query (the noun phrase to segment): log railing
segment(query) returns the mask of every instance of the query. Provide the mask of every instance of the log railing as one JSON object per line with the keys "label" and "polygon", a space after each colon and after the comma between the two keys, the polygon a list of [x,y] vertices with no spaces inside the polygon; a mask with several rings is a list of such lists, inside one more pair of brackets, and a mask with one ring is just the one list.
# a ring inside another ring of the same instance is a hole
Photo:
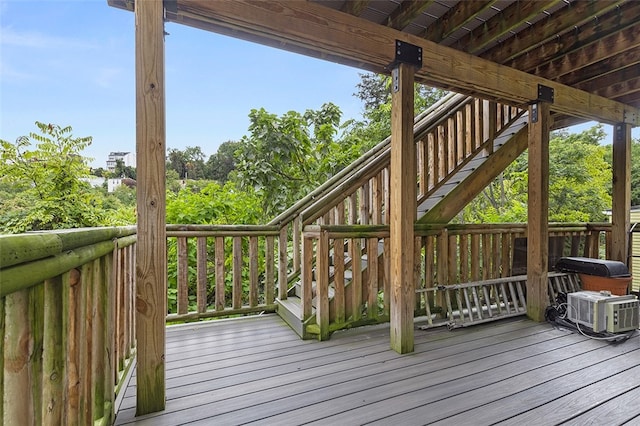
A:
{"label": "log railing", "polygon": [[287,244],[286,235],[281,239],[280,227],[274,226],[228,225],[167,225],[167,231],[169,254],[169,311],[166,319],[170,322],[275,311],[276,283],[276,271],[282,269],[285,277],[287,272]]}
{"label": "log railing", "polygon": [[[308,332],[324,340],[335,330],[360,324],[389,321],[389,227],[385,225],[308,225],[303,232],[302,313]],[[522,274],[523,270],[515,270],[523,254],[526,261],[526,224],[440,225],[421,225],[416,225],[414,251],[416,298],[416,315],[445,312],[445,302],[437,287],[476,281],[497,279]],[[606,259],[610,249],[610,224],[551,224],[549,228],[550,256],[550,270],[560,256],[580,256]]]}
{"label": "log railing", "polygon": [[135,354],[134,301],[135,253],[135,227],[122,228],[102,228],[44,232],[0,236],[0,396],[0,424],[112,424],[121,387]]}

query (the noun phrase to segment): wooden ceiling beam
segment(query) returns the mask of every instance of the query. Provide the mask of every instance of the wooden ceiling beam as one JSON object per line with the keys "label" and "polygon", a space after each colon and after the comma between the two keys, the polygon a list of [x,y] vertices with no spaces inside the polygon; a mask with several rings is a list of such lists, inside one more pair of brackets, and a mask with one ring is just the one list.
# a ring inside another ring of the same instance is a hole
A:
{"label": "wooden ceiling beam", "polygon": [[533,74],[548,78],[556,79],[561,76],[598,62],[602,61],[636,47],[640,46],[640,21],[635,25],[627,28],[623,30],[602,38],[582,48],[575,50],[549,62],[537,67],[530,71]]}
{"label": "wooden ceiling beam", "polygon": [[538,84],[555,88],[555,102],[552,107],[554,111],[583,118],[610,123],[624,122],[627,117],[633,117],[633,125],[640,125],[640,111],[634,110],[632,114],[624,114],[631,108],[625,105],[479,58],[453,49],[310,2],[236,0],[232,1],[178,0],[176,18],[168,15],[168,19],[183,22],[187,19],[199,22],[199,27],[218,32],[231,33],[236,37],[245,38],[305,54],[381,73],[388,73],[388,65],[395,60],[395,43],[399,40],[421,47],[423,51],[423,67],[416,72],[416,80],[436,86],[452,87],[459,91],[491,99],[497,99],[517,105],[524,105],[537,98]]}
{"label": "wooden ceiling beam", "polygon": [[609,73],[613,70],[628,66],[638,66],[640,63],[640,45],[617,55],[595,63],[564,75],[556,80],[561,83],[572,86],[578,83],[588,81],[602,76]]}
{"label": "wooden ceiling beam", "polygon": [[557,59],[597,41],[611,34],[636,24],[640,15],[640,2],[633,2],[626,3],[597,19],[571,31],[567,32],[554,40],[544,44],[511,61],[503,63],[513,68],[529,72],[542,64]]}
{"label": "wooden ceiling beam", "polygon": [[528,20],[538,15],[547,9],[562,1],[563,0],[526,0],[522,1],[517,1],[497,14],[489,20],[475,29],[459,40],[456,44],[462,50],[468,53],[475,54],[479,52],[488,45],[518,27]]}
{"label": "wooden ceiling beam", "polygon": [[364,10],[369,6],[370,0],[347,0],[342,7],[341,11],[349,14],[355,16],[360,16]]}
{"label": "wooden ceiling beam", "polygon": [[407,26],[419,15],[432,4],[435,0],[404,0],[389,16],[386,23],[387,26],[398,30],[402,30]]}
{"label": "wooden ceiling beam", "polygon": [[[578,83],[573,87],[593,93],[596,93],[602,96],[603,90],[609,88],[613,87],[616,85],[630,81],[638,77],[638,72],[637,65],[633,65],[623,68],[622,68],[610,73],[604,74],[596,78],[583,82]],[[618,87],[618,92],[614,92],[608,96],[609,98],[624,95],[628,93],[620,91],[622,87]]]}
{"label": "wooden ceiling beam", "polygon": [[485,52],[479,55],[484,58],[502,64],[524,54],[530,50],[555,38],[570,29],[581,26],[593,20],[593,16],[596,11],[601,15],[615,8],[626,0],[598,0],[592,1],[572,2],[554,13],[552,19],[548,17],[538,21],[531,26]]}
{"label": "wooden ceiling beam", "polygon": [[629,80],[617,82],[607,86],[594,90],[593,93],[603,97],[612,98],[620,96],[631,95],[640,91],[640,77],[636,77]]}
{"label": "wooden ceiling beam", "polygon": [[498,0],[485,0],[481,1],[463,1],[459,2],[433,23],[422,32],[417,35],[428,40],[438,43],[476,18],[479,14],[492,6]]}

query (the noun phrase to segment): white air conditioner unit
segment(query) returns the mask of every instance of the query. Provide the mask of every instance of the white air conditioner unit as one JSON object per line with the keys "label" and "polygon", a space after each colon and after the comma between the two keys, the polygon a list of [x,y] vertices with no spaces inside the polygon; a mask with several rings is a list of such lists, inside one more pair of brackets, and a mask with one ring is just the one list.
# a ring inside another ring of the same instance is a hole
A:
{"label": "white air conditioner unit", "polygon": [[579,292],[569,293],[567,296],[567,316],[570,320],[579,324],[590,328],[595,332],[601,332],[606,331],[610,333],[615,333],[628,331],[640,328],[640,303],[633,295],[621,296],[613,296],[605,292],[583,291]]}

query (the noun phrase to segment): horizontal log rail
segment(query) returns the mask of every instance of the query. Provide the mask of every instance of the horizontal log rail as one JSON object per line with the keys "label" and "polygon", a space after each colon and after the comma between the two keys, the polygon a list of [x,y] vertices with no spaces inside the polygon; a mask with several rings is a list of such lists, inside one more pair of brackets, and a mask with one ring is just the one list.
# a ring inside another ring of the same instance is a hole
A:
{"label": "horizontal log rail", "polygon": [[134,309],[135,285],[135,227],[56,231],[0,236],[0,395],[0,424],[112,424],[124,382],[135,354]]}
{"label": "horizontal log rail", "polygon": [[[302,314],[307,323],[307,331],[325,340],[335,330],[360,324],[387,321],[389,313],[389,225],[307,225],[303,231]],[[416,224],[414,246],[416,297],[415,316],[427,315],[432,322],[432,314],[446,312],[450,304],[436,288],[464,283],[501,279],[526,272],[526,233],[526,224],[488,224],[468,225]],[[581,223],[577,224],[549,224],[550,270],[561,256],[580,256],[606,259],[610,251],[611,224],[602,223]]]}
{"label": "horizontal log rail", "polygon": [[[224,317],[254,313],[275,311],[275,293],[286,292],[286,288],[276,290],[276,271],[286,279],[288,272],[288,257],[286,233],[283,238],[280,226],[242,225],[168,225],[169,305],[167,321],[178,322],[218,317]],[[276,257],[276,241],[278,241],[278,254]]]}

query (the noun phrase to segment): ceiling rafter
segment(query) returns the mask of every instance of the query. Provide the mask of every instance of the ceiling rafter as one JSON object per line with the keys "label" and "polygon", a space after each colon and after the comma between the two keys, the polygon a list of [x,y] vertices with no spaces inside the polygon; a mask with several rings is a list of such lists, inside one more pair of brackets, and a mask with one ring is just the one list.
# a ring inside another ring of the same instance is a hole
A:
{"label": "ceiling rafter", "polygon": [[525,21],[533,18],[541,13],[545,10],[563,1],[564,0],[527,0],[514,3],[460,39],[457,43],[461,50],[473,54],[477,53],[496,40],[519,26]]}
{"label": "ceiling rafter", "polygon": [[576,85],[581,82],[585,82],[603,75],[610,73],[614,70],[628,66],[638,66],[640,63],[640,46],[637,46],[613,57],[607,58],[607,60],[598,62],[566,74],[557,79],[558,82],[569,85]]}
{"label": "ceiling rafter", "polygon": [[342,7],[340,11],[350,14],[354,16],[360,16],[364,10],[369,6],[370,0],[346,0]]}
{"label": "ceiling rafter", "polygon": [[[584,90],[609,98],[623,96],[640,90],[640,77],[634,76],[625,76],[624,70],[619,70],[621,71],[609,74],[610,78],[603,79],[604,81],[591,80],[589,88]],[[616,79],[617,74],[620,78]]]}
{"label": "ceiling rafter", "polygon": [[417,35],[428,40],[438,43],[476,18],[479,14],[492,6],[498,0],[485,0],[481,1],[462,1],[458,3],[430,25],[423,31]]}
{"label": "ceiling rafter", "polygon": [[572,2],[553,14],[553,20],[550,16],[539,21],[480,55],[481,57],[499,63],[510,61],[547,42],[570,29],[584,25],[593,19],[594,11],[599,11],[600,14],[605,13],[617,7],[626,0],[611,1],[607,0],[599,0],[592,2]]}
{"label": "ceiling rafter", "polygon": [[402,30],[407,26],[419,15],[432,4],[436,0],[405,0],[390,14],[386,22],[386,25],[397,30]]}
{"label": "ceiling rafter", "polygon": [[640,2],[635,2],[626,3],[597,19],[562,35],[555,40],[544,44],[511,61],[505,62],[505,65],[525,71],[530,71],[543,64],[568,54],[600,39],[610,34],[636,24],[640,15]]}
{"label": "ceiling rafter", "polygon": [[640,23],[600,39],[580,49],[576,50],[550,62],[544,64],[532,70],[533,74],[548,78],[556,79],[561,76],[598,62],[602,61],[636,47],[640,46]]}

